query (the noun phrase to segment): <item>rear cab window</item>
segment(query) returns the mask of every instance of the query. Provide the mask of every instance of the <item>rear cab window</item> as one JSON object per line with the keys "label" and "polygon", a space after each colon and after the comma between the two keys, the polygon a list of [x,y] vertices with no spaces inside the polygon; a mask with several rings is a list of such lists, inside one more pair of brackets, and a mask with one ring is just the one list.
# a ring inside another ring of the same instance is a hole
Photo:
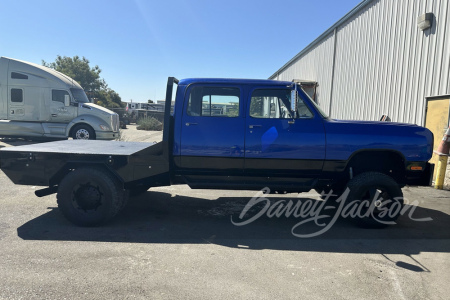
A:
{"label": "rear cab window", "polygon": [[195,86],[190,91],[187,109],[187,115],[191,116],[212,117],[224,117],[228,118],[233,117],[238,117],[240,113],[240,89],[235,87],[217,87]]}

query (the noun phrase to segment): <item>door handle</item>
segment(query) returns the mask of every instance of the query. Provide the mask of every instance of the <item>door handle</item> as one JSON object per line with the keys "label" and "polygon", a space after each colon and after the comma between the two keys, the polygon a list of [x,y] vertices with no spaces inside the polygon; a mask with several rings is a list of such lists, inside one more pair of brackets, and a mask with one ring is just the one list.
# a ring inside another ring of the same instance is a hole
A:
{"label": "door handle", "polygon": [[194,125],[198,125],[198,123],[188,123],[188,122],[184,125],[189,126]]}
{"label": "door handle", "polygon": [[261,125],[249,125],[250,130],[251,129],[254,128],[258,128],[263,126]]}

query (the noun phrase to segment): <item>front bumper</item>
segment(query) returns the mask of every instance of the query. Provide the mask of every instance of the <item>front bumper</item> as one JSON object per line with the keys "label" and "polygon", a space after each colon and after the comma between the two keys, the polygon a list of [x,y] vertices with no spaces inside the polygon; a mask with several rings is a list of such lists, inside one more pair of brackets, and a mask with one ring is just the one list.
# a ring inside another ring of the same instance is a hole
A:
{"label": "front bumper", "polygon": [[120,132],[104,131],[96,131],[96,139],[99,140],[115,140],[120,138]]}

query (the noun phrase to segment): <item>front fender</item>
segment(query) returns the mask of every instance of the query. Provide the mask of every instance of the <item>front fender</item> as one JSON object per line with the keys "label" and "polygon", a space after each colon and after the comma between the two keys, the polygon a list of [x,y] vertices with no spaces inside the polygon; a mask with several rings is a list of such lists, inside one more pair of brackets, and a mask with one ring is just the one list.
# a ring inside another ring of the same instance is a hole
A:
{"label": "front fender", "polygon": [[332,120],[328,120],[324,122],[326,131],[327,141],[327,160],[337,160],[346,161],[350,159],[352,155],[360,151],[373,150],[385,150],[397,152],[402,154],[406,161],[420,162],[418,161],[426,162],[431,158],[433,147],[433,134],[427,129],[423,127],[411,124],[407,124],[388,122]]}
{"label": "front fender", "polygon": [[96,116],[90,115],[80,115],[72,120],[68,125],[66,129],[66,135],[69,136],[73,127],[79,124],[86,124],[92,127],[96,133],[97,132],[102,131],[100,127],[100,125],[106,125],[110,128],[111,128],[111,124]]}

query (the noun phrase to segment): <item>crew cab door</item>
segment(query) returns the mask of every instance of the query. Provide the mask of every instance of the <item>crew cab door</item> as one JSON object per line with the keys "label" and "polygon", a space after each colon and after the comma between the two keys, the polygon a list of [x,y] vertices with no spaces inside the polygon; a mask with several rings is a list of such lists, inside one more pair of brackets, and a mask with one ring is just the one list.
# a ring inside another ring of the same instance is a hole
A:
{"label": "crew cab door", "polygon": [[294,119],[290,110],[291,104],[291,88],[266,88],[262,87],[251,89],[247,103],[245,163],[245,173],[250,174],[257,174],[269,176],[306,177],[313,178],[321,173],[325,156],[325,132],[321,116],[312,109],[311,104],[299,97],[297,115]]}
{"label": "crew cab door", "polygon": [[244,149],[245,123],[242,111],[242,90],[239,86],[225,85],[196,84],[189,87],[186,92],[184,102],[181,129],[180,154],[180,167],[185,170],[194,170],[198,172],[225,174],[232,172],[242,172],[244,163]]}

